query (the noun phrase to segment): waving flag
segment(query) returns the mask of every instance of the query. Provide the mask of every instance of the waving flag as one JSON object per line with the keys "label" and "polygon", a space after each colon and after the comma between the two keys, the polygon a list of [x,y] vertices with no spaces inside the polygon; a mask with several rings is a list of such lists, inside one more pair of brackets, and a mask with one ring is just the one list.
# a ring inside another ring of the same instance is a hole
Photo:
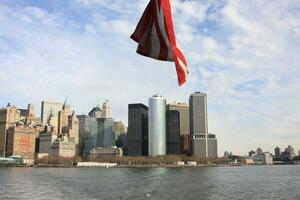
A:
{"label": "waving flag", "polygon": [[175,62],[178,80],[179,85],[181,85],[186,81],[187,75],[187,64],[184,56],[178,46],[175,35],[173,25],[172,17],[171,8],[169,0],[151,0],[143,14],[137,26],[135,32],[131,36],[132,39],[138,43],[137,53],[155,59],[166,61],[171,61]]}

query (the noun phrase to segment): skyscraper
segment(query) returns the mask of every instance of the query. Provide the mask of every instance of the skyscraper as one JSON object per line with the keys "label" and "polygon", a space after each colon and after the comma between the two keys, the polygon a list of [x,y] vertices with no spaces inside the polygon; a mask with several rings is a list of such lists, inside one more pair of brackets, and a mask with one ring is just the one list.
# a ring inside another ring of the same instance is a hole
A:
{"label": "skyscraper", "polygon": [[275,159],[281,159],[281,149],[277,146],[274,151],[275,151]]}
{"label": "skyscraper", "polygon": [[85,156],[88,154],[91,148],[96,147],[97,129],[97,123],[96,118],[88,116],[89,115],[77,115],[77,117],[79,120],[79,139],[80,153]]}
{"label": "skyscraper", "polygon": [[75,113],[75,111],[73,111],[72,115],[68,117],[68,129],[70,140],[74,141],[75,144],[78,151],[79,151],[79,121]]}
{"label": "skyscraper", "polygon": [[98,118],[97,121],[98,126],[97,145],[98,147],[109,148],[113,146],[115,146],[115,142],[114,127],[114,120],[111,118]]}
{"label": "skyscraper", "polygon": [[167,130],[166,139],[167,142],[166,147],[166,153],[169,155],[178,155],[182,153],[182,145],[180,131],[180,115],[179,111],[175,110],[167,110],[167,127],[166,132]]}
{"label": "skyscraper", "polygon": [[208,132],[207,111],[207,98],[206,94],[198,92],[196,92],[190,96],[189,102],[190,110],[190,127],[191,135],[192,153],[193,155],[197,155],[203,157],[208,157],[208,153],[207,138]]}
{"label": "skyscraper", "polygon": [[205,93],[197,92],[190,96],[189,102],[190,110],[190,125],[191,141],[191,145],[192,155],[194,155],[202,157],[215,157],[217,156],[216,151],[217,153],[217,140],[214,134],[208,134],[208,128],[207,105],[207,96]]}
{"label": "skyscraper", "polygon": [[[64,103],[55,102],[43,101],[42,100],[41,109],[41,118],[43,125],[47,124],[51,115],[53,117],[55,118],[58,118],[58,113],[62,108],[64,104]],[[69,105],[65,105],[67,110],[71,111],[70,110],[70,106]],[[56,127],[58,126],[57,124]],[[69,112],[68,114],[70,114]]]}
{"label": "skyscraper", "polygon": [[177,110],[179,112],[180,118],[180,135],[189,135],[190,133],[189,115],[189,106],[185,103],[172,103],[167,105],[167,110]]}
{"label": "skyscraper", "polygon": [[103,102],[102,111],[102,117],[105,118],[111,118],[111,107],[109,101],[110,100],[105,100],[104,104]]}
{"label": "skyscraper", "polygon": [[128,140],[128,155],[131,156],[148,156],[148,107],[143,104],[129,104],[128,107],[128,134],[127,132]]}
{"label": "skyscraper", "polygon": [[153,97],[149,98],[149,155],[153,156],[162,155],[166,155],[166,100],[162,96],[154,95]]}
{"label": "skyscraper", "polygon": [[67,133],[68,129],[67,131],[68,125],[68,119],[70,111],[66,106],[65,103],[62,108],[58,113],[58,132],[59,134],[66,133]]}
{"label": "skyscraper", "polygon": [[[190,154],[190,130],[189,111],[189,106],[185,103],[173,103],[167,105],[167,112],[170,111],[174,110],[179,112],[179,120],[180,118],[179,125],[180,128],[179,133],[181,137],[180,136],[181,153],[188,155]],[[167,133],[168,135],[168,124],[167,126]],[[167,146],[167,155],[168,153],[168,144]],[[168,140],[168,136],[167,135],[167,140]]]}

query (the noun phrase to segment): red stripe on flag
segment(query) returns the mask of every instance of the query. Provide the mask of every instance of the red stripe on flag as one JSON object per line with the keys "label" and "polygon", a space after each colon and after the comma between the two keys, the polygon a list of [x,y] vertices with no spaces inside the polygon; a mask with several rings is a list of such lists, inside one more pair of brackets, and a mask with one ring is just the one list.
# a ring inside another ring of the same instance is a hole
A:
{"label": "red stripe on flag", "polygon": [[[172,47],[173,54],[176,67],[177,74],[178,80],[179,85],[182,85],[186,80],[186,75],[184,67],[186,68],[186,61],[185,61],[184,57],[177,47],[173,24],[172,18],[171,7],[169,0],[164,0],[160,3],[162,3],[163,12],[164,12],[166,28],[168,35],[170,43]],[[181,66],[178,60],[178,54],[181,58],[181,59],[185,65],[185,66]]]}

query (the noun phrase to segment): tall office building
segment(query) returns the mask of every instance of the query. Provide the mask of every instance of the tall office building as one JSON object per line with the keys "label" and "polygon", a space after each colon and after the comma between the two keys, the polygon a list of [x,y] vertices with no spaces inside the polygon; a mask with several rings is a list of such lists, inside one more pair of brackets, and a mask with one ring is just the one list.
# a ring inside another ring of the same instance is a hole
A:
{"label": "tall office building", "polygon": [[66,106],[65,103],[62,108],[58,113],[58,132],[59,134],[63,133],[67,133],[68,129],[67,130],[68,126],[68,119],[70,111]]}
{"label": "tall office building", "polygon": [[166,99],[160,96],[156,95],[152,96],[154,97],[149,98],[149,155],[153,156],[162,155],[166,155]]}
{"label": "tall office building", "polygon": [[275,153],[275,159],[281,159],[281,150],[278,146],[274,149]]}
{"label": "tall office building", "polygon": [[111,118],[111,107],[109,101],[110,100],[105,100],[104,104],[103,102],[102,111],[102,118]]}
{"label": "tall office building", "polygon": [[78,150],[79,150],[79,120],[76,115],[74,110],[72,114],[72,115],[68,117],[68,129],[70,140],[74,141],[75,144]]}
{"label": "tall office building", "polygon": [[293,159],[296,155],[295,156],[294,148],[290,145],[289,144],[287,148],[285,148],[285,150],[282,154],[283,159],[286,160],[293,160]]}
{"label": "tall office building", "polygon": [[190,133],[189,115],[189,106],[185,103],[172,103],[167,105],[167,110],[177,110],[179,112],[180,118],[180,135],[189,135]]}
{"label": "tall office building", "polygon": [[129,104],[128,107],[128,127],[127,140],[128,156],[148,156],[148,107],[143,104]]}
{"label": "tall office building", "polygon": [[97,121],[98,126],[97,145],[98,147],[109,148],[113,146],[115,146],[115,142],[114,127],[114,120],[111,118],[98,118]]}
{"label": "tall office building", "polygon": [[7,135],[8,128],[11,127],[17,122],[20,120],[20,110],[18,110],[18,108],[14,106],[11,106],[8,102],[8,104],[5,108],[1,108],[0,111],[0,156],[6,157],[6,151]]}
{"label": "tall office building", "polygon": [[198,92],[196,92],[190,96],[189,102],[190,110],[190,123],[191,141],[191,145],[192,155],[195,155],[203,157],[208,157],[208,153],[207,138],[208,132],[207,111],[207,98],[206,94]]}
{"label": "tall office building", "polygon": [[175,110],[167,110],[167,127],[166,132],[167,130],[166,139],[166,153],[169,155],[178,155],[182,153],[182,142],[180,132],[180,115],[179,111]]}
{"label": "tall office building", "polygon": [[97,129],[97,123],[96,118],[88,116],[89,115],[77,115],[77,117],[79,120],[79,144],[80,154],[86,156],[92,148],[96,147]]}
{"label": "tall office building", "polygon": [[190,119],[191,151],[192,155],[203,157],[215,157],[218,155],[214,156],[217,151],[217,140],[214,134],[208,134],[208,129],[207,106],[207,96],[205,93],[197,92],[190,96],[189,102],[190,112]]}
{"label": "tall office building", "polygon": [[[57,119],[58,117],[58,112],[63,109],[62,108],[64,104],[64,103],[55,102],[43,101],[42,100],[41,107],[41,118],[43,125],[49,123],[50,116]],[[70,111],[70,107],[69,105],[65,105],[66,109]],[[56,124],[56,127],[58,127],[58,124]],[[68,114],[70,114],[69,112]]]}
{"label": "tall office building", "polygon": [[185,103],[173,103],[167,105],[167,112],[170,111],[174,110],[179,112],[179,119],[180,117],[179,125],[180,129],[179,132],[181,136],[180,141],[181,149],[181,153],[188,155],[190,154],[190,130],[189,111],[189,106]]}

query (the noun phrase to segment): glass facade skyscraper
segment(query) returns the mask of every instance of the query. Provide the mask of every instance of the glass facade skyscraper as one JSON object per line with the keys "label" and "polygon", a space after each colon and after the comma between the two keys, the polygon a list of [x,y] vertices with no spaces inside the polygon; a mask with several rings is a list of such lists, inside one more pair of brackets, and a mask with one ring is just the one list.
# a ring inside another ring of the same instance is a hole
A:
{"label": "glass facade skyscraper", "polygon": [[148,107],[142,104],[129,104],[128,107],[128,134],[127,132],[128,138],[128,155],[131,156],[148,156]]}
{"label": "glass facade skyscraper", "polygon": [[114,120],[111,118],[98,118],[97,120],[98,126],[97,145],[98,147],[109,148],[113,146],[115,146],[115,142],[114,125]]}
{"label": "glass facade skyscraper", "polygon": [[169,155],[178,155],[182,153],[182,144],[180,132],[180,115],[179,111],[175,110],[167,110],[167,127],[166,142],[167,140],[166,153]]}

